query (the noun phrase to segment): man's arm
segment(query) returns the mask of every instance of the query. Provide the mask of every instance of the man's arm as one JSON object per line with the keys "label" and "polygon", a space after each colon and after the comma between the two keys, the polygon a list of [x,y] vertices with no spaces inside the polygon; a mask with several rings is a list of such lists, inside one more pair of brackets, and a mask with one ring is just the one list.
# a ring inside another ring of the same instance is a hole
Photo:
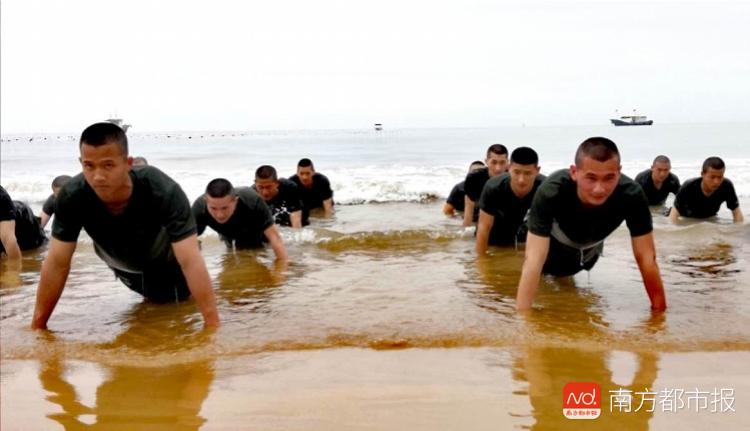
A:
{"label": "man's arm", "polygon": [[323,200],[324,215],[325,217],[329,217],[333,215],[334,210],[333,209],[333,202],[332,198],[328,198],[328,199]]}
{"label": "man's arm", "polygon": [[290,213],[290,217],[291,227],[297,229],[302,228],[302,210],[298,210]]}
{"label": "man's arm", "polygon": [[646,291],[650,300],[652,310],[658,311],[662,311],[666,309],[666,301],[665,294],[657,262],[653,236],[653,232],[636,237],[631,238],[631,243],[635,259],[640,271]]}
{"label": "man's arm", "polygon": [[672,207],[669,214],[669,218],[671,223],[676,224],[680,216],[680,215],[676,207]]}
{"label": "man's arm", "polygon": [[522,272],[518,287],[516,302],[516,309],[521,311],[530,309],[540,281],[541,273],[549,251],[550,241],[550,237],[544,237],[528,232],[526,243],[525,257],[522,269]]}
{"label": "man's arm", "polygon": [[47,255],[42,265],[39,284],[37,290],[35,307],[31,325],[31,329],[46,329],[48,320],[53,312],[65,286],[66,281],[70,270],[71,262],[77,243],[75,242],[66,242],[53,238],[51,242]]}
{"label": "man's arm", "polygon": [[475,244],[476,253],[480,256],[485,255],[488,248],[489,234],[494,222],[494,217],[480,208],[476,239],[476,246]]}
{"label": "man's arm", "polygon": [[198,246],[197,235],[193,234],[181,240],[171,244],[175,255],[184,275],[191,293],[196,300],[198,306],[203,316],[205,327],[214,327],[219,326],[219,318],[216,306],[216,302],[210,278]]}
{"label": "man's arm", "polygon": [[447,202],[446,202],[443,207],[442,211],[446,216],[453,217],[455,214],[455,209],[453,205]]}
{"label": "man's arm", "polygon": [[733,210],[732,211],[733,217],[733,221],[736,223],[740,223],[744,222],[744,217],[742,212],[739,206]]}
{"label": "man's arm", "polygon": [[273,250],[277,260],[287,260],[288,258],[282,239],[276,226],[271,224],[264,232],[264,234],[268,240]]}
{"label": "man's arm", "polygon": [[48,214],[42,210],[40,214],[40,224],[42,228],[46,227],[47,224],[51,218],[51,215]]}
{"label": "man's arm", "polygon": [[9,259],[16,260],[20,260],[22,256],[20,248],[18,245],[15,233],[15,220],[5,220],[0,222],[0,241]]}
{"label": "man's arm", "polygon": [[465,206],[464,210],[463,225],[465,227],[472,226],[474,222],[473,221],[473,216],[475,204],[473,200],[469,199],[468,195],[464,197]]}

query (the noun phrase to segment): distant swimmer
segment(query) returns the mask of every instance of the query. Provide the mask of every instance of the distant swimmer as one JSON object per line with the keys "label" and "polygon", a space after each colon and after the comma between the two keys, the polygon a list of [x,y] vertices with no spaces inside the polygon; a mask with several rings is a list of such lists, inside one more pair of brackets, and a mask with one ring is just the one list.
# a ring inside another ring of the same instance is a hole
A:
{"label": "distant swimmer", "polygon": [[53,192],[47,199],[43,205],[40,217],[42,228],[46,227],[52,215],[54,215],[56,198],[62,188],[71,178],[69,175],[61,175],[54,178],[51,185]]}
{"label": "distant swimmer", "polygon": [[308,220],[303,212],[303,208],[299,189],[295,183],[284,178],[278,179],[276,171],[274,167],[267,165],[262,165],[256,170],[255,177],[254,188],[270,208],[276,223],[283,226],[298,228],[309,224]]}
{"label": "distant swimmer", "polygon": [[485,184],[490,178],[497,176],[507,171],[508,161],[508,150],[504,145],[498,144],[494,144],[487,149],[485,162],[486,168],[478,170],[467,175],[464,186],[465,193],[464,226],[472,226],[478,219],[479,213],[479,209],[476,204],[481,196],[482,191]]}
{"label": "distant swimmer", "polygon": [[[461,181],[454,186],[451,191],[443,207],[443,213],[448,216],[453,217],[456,212],[463,212],[465,207],[465,181]],[[469,167],[468,174],[472,173],[485,167],[484,162],[480,161],[473,161]]]}
{"label": "distant swimmer", "polygon": [[539,285],[541,273],[557,276],[568,276],[593,268],[603,249],[603,241],[625,220],[630,233],[632,250],[653,310],[660,311],[666,309],[666,300],[655,252],[651,214],[642,188],[629,178],[621,174],[620,155],[615,143],[606,138],[594,137],[586,140],[577,148],[575,163],[569,170],[560,170],[551,174],[537,190],[530,210],[525,257],[517,294],[517,310],[530,310]]}
{"label": "distant swimmer", "polygon": [[671,163],[669,157],[662,155],[658,155],[654,160],[650,169],[645,170],[639,173],[635,178],[635,182],[640,184],[648,200],[649,206],[654,206],[663,205],[669,193],[677,194],[680,187],[680,182],[677,176],[671,173]]}
{"label": "distant swimmer", "polygon": [[148,162],[146,158],[141,156],[137,156],[133,158],[133,161],[132,166],[144,166],[148,165]]}
{"label": "distant swimmer", "polygon": [[228,247],[243,248],[262,248],[265,242],[269,242],[278,260],[286,260],[287,256],[284,245],[269,208],[258,194],[249,187],[234,188],[228,180],[221,178],[217,178],[208,183],[205,194],[196,199],[192,207],[192,211],[196,220],[198,236],[202,234],[208,225],[219,234]]}
{"label": "distant swimmer", "polygon": [[129,288],[153,302],[173,302],[186,299],[192,294],[201,312],[206,326],[219,326],[219,320],[212,284],[198,245],[195,223],[187,197],[178,184],[163,172],[151,166],[131,170],[132,158],[128,157],[128,140],[122,129],[111,123],[95,123],[82,132],[79,145],[82,173],[72,178],[58,194],[52,230],[52,241],[42,267],[32,324],[33,329],[44,329],[64,289],[81,229],[85,230],[93,241],[96,253],[114,272],[115,276]]}
{"label": "distant swimmer", "polygon": [[297,185],[301,196],[303,207],[303,211],[308,214],[310,210],[318,208],[323,208],[325,217],[330,217],[333,213],[333,192],[328,178],[323,174],[316,172],[312,161],[307,158],[303,158],[298,162],[296,174],[289,178],[293,182]]}
{"label": "distant swimmer", "polygon": [[678,192],[669,215],[672,222],[676,222],[680,216],[699,219],[711,217],[716,215],[722,203],[726,202],[726,206],[732,213],[734,223],[742,223],[744,218],[739,205],[739,201],[732,183],[729,179],[724,177],[725,169],[725,164],[720,157],[709,157],[703,162],[701,177],[687,180]]}
{"label": "distant swimmer", "polygon": [[510,162],[509,172],[499,175],[488,180],[484,187],[479,203],[480,212],[476,236],[476,253],[481,256],[486,253],[489,245],[506,246],[526,242],[526,231],[525,218],[530,208],[535,194],[545,177],[539,174],[538,155],[533,149],[526,147],[519,147],[512,152]]}
{"label": "distant swimmer", "polygon": [[37,248],[44,244],[47,240],[46,236],[38,220],[34,215],[29,206],[19,201],[12,201],[10,196],[4,188],[0,185],[0,255],[6,254],[9,259],[16,260],[22,257],[21,252]]}

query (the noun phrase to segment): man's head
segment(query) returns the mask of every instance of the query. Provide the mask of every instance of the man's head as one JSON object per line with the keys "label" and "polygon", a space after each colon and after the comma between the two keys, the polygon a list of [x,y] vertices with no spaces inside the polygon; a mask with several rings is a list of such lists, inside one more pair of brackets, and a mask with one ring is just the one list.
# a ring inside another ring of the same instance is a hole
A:
{"label": "man's head", "polygon": [[471,173],[479,170],[486,167],[486,165],[481,161],[475,161],[470,164],[469,169],[469,173]]}
{"label": "man's head", "polygon": [[272,200],[278,194],[279,188],[279,182],[275,168],[269,165],[262,165],[256,170],[255,177],[255,187],[260,196],[267,202]]}
{"label": "man's head", "polygon": [[307,158],[303,158],[298,162],[297,169],[297,174],[303,186],[307,188],[311,188],[313,184],[313,176],[315,172],[314,166],[312,161]]}
{"label": "man's head", "polygon": [[664,182],[668,177],[670,173],[671,168],[671,164],[670,160],[667,156],[663,155],[658,155],[654,160],[651,167],[651,173],[652,179],[655,184],[660,184]]}
{"label": "man's head", "polygon": [[66,175],[61,175],[54,178],[51,185],[53,192],[54,196],[56,197],[61,189],[71,178],[70,176]]}
{"label": "man's head", "polygon": [[511,155],[509,171],[511,182],[511,189],[517,197],[522,198],[528,194],[532,189],[536,178],[539,173],[538,156],[534,150],[528,147],[519,147],[514,150]]}
{"label": "man's head", "polygon": [[704,192],[709,195],[716,191],[721,185],[724,179],[725,165],[722,159],[718,157],[709,157],[703,162],[701,177],[701,186]]}
{"label": "man's head", "polygon": [[86,128],[82,133],[79,144],[80,154],[80,160],[86,181],[104,203],[115,203],[122,200],[124,193],[130,189],[131,185],[129,174],[132,163],[132,158],[128,157],[128,143],[126,135],[120,127],[111,123],[105,122],[94,124]]}
{"label": "man's head", "polygon": [[602,205],[614,191],[619,181],[621,168],[619,152],[615,143],[605,137],[592,137],[579,144],[575,158],[575,165],[570,166],[570,175],[577,185],[577,195],[583,204],[590,207]]}
{"label": "man's head", "polygon": [[499,175],[507,171],[508,165],[508,150],[504,145],[498,144],[493,144],[487,150],[485,161],[488,169],[489,176],[492,177]]}
{"label": "man's head", "polygon": [[235,212],[238,198],[232,185],[229,181],[223,178],[218,178],[209,182],[205,191],[206,206],[209,213],[219,224],[223,224],[227,222]]}
{"label": "man's head", "polygon": [[148,165],[148,162],[146,158],[141,156],[138,156],[133,158],[133,166],[144,166]]}

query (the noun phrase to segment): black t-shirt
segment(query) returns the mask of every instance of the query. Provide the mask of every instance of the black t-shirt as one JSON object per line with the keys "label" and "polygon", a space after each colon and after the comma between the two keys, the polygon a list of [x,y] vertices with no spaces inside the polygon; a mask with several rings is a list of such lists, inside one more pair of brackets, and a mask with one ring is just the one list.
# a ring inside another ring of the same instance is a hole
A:
{"label": "black t-shirt", "polygon": [[132,195],[123,213],[113,216],[85,180],[82,174],[75,176],[60,190],[56,204],[56,212],[52,230],[53,237],[64,242],[76,242],[81,229],[85,229],[94,242],[97,253],[110,267],[133,272],[143,272],[152,268],[156,269],[167,261],[174,261],[171,244],[196,233],[196,226],[187,197],[179,185],[168,176],[153,166],[144,166],[129,173],[133,186]]}
{"label": "black t-shirt", "polygon": [[707,218],[716,215],[722,203],[725,202],[729,210],[733,210],[739,207],[739,201],[732,183],[730,180],[725,178],[717,190],[709,196],[704,195],[701,188],[701,178],[697,177],[686,181],[677,194],[674,203],[675,208],[677,209],[681,216],[696,218]]}
{"label": "black t-shirt", "polygon": [[467,174],[464,183],[464,188],[465,194],[469,199],[475,203],[473,218],[474,223],[478,220],[479,208],[477,204],[481,196],[482,191],[486,182],[490,179],[488,168],[483,168]]}
{"label": "black t-shirt", "polygon": [[600,206],[593,208],[584,207],[577,195],[576,184],[571,178],[569,170],[563,169],[553,173],[544,181],[535,194],[530,211],[528,224],[530,232],[543,237],[550,237],[553,226],[553,221],[557,223],[564,234],[574,242],[584,245],[602,241],[610,234],[625,220],[632,238],[652,232],[652,220],[646,197],[641,187],[625,175],[621,175],[619,182],[611,196]]}
{"label": "black t-shirt", "polygon": [[[6,190],[0,186],[0,221],[15,221],[15,230],[16,242],[21,250],[28,250],[36,248],[43,244],[47,239],[42,229],[38,220],[34,215],[30,207],[24,203],[19,201],[12,201]],[[4,247],[0,241],[0,253],[5,252]]]}
{"label": "black t-shirt", "polygon": [[11,198],[5,189],[0,185],[0,221],[8,221],[15,220],[15,209]]}
{"label": "black t-shirt", "polygon": [[670,173],[663,183],[660,189],[656,189],[653,180],[650,168],[639,173],[635,178],[635,182],[641,186],[647,198],[649,205],[662,205],[670,192],[676,195],[679,191],[680,185],[679,179],[674,174]]}
{"label": "black t-shirt", "polygon": [[[279,179],[278,193],[272,200],[266,202],[270,209],[276,224],[284,226],[291,226],[291,221],[290,214],[296,211],[301,211],[303,208],[301,199],[299,189],[295,183],[286,179]],[[310,224],[307,217],[303,210],[302,217],[302,226]]]}
{"label": "black t-shirt", "polygon": [[43,205],[42,210],[45,213],[50,216],[54,215],[55,209],[55,205],[56,199],[54,194],[51,194],[46,200]]}
{"label": "black t-shirt", "polygon": [[465,205],[464,199],[465,195],[464,187],[465,181],[456,184],[452,189],[446,201],[449,204],[453,206],[456,211],[464,211]]}
{"label": "black t-shirt", "polygon": [[264,233],[266,229],[274,224],[274,220],[270,210],[260,196],[248,186],[235,189],[238,199],[234,213],[224,224],[219,224],[208,211],[205,195],[198,197],[191,208],[196,221],[198,235],[203,234],[207,225],[220,234],[222,239],[230,246],[234,243],[237,248],[260,248],[266,240]]}
{"label": "black t-shirt", "polygon": [[535,193],[546,177],[542,175],[537,176],[531,191],[525,196],[519,199],[512,191],[510,174],[505,173],[490,179],[486,183],[478,204],[479,208],[490,215],[494,216],[494,220],[489,237],[489,244],[496,245],[511,245],[515,243],[517,233],[532,203]]}
{"label": "black t-shirt", "polygon": [[[302,182],[296,174],[288,179],[296,184],[300,193],[300,197],[302,201],[303,211],[308,214],[310,210],[323,207],[323,200],[332,199],[333,195],[329,180],[325,175],[318,173],[314,173],[312,177],[312,187],[309,189],[303,186]],[[302,217],[306,219],[307,215]]]}

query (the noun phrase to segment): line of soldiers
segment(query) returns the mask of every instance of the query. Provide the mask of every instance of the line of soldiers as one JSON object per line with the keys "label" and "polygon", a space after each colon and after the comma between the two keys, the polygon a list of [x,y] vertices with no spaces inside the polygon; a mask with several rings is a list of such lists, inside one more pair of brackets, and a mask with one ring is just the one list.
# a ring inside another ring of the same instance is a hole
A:
{"label": "line of soldiers", "polygon": [[[201,255],[197,237],[210,225],[228,245],[239,248],[260,246],[267,240],[279,261],[287,259],[275,222],[297,228],[307,224],[307,210],[319,206],[327,216],[334,210],[329,180],[314,171],[311,160],[301,159],[296,175],[288,181],[278,178],[275,169],[267,164],[256,169],[254,188],[234,188],[228,180],[219,178],[209,182],[205,193],[191,205],[178,183],[158,169],[147,165],[134,168],[124,131],[111,123],[96,123],[83,131],[79,144],[82,173],[68,180],[56,193],[51,243],[43,264],[31,327],[44,329],[64,289],[80,231],[84,228],[93,241],[96,253],[125,285],[154,302],[181,301],[193,295],[208,327],[220,325],[209,274]],[[508,159],[508,149],[496,143],[487,150],[486,167],[472,172],[465,179],[464,225],[477,223],[477,253],[484,256],[489,244],[508,245],[526,241],[526,256],[517,295],[517,309],[530,309],[542,273],[564,277],[592,268],[600,256],[605,238],[625,220],[631,235],[634,254],[653,310],[665,310],[666,301],[655,253],[649,196],[651,188],[656,201],[675,181],[662,169],[667,160],[659,158],[640,184],[621,174],[620,153],[612,140],[596,136],[585,141],[577,148],[574,165],[545,177],[539,174],[539,158],[533,148],[517,147]],[[701,178],[686,182],[678,191],[672,217],[714,215],[723,201],[733,210],[735,221],[743,220],[731,182],[723,178],[724,166],[720,158],[708,158]],[[0,216],[4,247],[12,224]],[[8,257],[20,256],[9,241]]]}

